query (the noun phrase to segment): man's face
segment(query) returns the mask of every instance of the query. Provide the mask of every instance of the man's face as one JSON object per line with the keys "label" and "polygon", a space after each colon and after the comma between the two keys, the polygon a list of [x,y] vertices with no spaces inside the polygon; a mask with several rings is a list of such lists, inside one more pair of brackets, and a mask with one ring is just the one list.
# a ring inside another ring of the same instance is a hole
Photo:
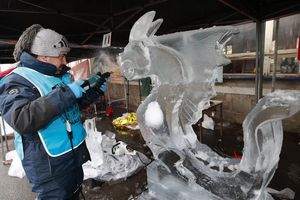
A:
{"label": "man's face", "polygon": [[52,64],[52,65],[56,66],[57,69],[56,74],[60,74],[61,71],[63,66],[67,64],[66,57],[66,52],[61,52],[59,56],[57,57],[43,56],[41,59],[41,61]]}

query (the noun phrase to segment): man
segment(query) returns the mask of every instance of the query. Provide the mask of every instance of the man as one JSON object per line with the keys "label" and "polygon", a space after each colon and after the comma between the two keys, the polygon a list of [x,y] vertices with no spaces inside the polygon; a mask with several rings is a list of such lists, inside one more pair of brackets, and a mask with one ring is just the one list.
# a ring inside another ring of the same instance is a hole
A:
{"label": "man", "polygon": [[70,49],[67,41],[63,36],[52,30],[43,28],[41,25],[35,24],[26,29],[20,37],[15,47],[14,56],[16,61],[20,61],[18,65],[12,72],[2,79],[2,83],[0,86],[0,110],[5,120],[15,131],[15,146],[18,154],[22,160],[22,163],[27,176],[32,187],[32,191],[38,194],[37,199],[49,200],[50,199],[60,200],[71,199],[78,199],[83,179],[83,175],[82,164],[89,160],[89,154],[85,142],[86,133],[81,123],[79,107],[87,105],[105,92],[106,80],[102,80],[95,86],[85,90],[80,86],[82,82],[72,83],[66,64],[66,56]]}

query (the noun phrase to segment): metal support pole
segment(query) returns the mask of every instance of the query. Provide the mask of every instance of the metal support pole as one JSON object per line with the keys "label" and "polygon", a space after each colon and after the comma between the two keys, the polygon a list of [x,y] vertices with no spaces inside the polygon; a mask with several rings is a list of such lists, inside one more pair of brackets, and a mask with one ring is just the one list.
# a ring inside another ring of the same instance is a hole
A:
{"label": "metal support pole", "polygon": [[[1,143],[2,155],[2,157],[3,155],[2,160],[5,161],[5,156],[4,149],[3,138],[2,133],[0,130],[1,136],[0,141]],[[1,127],[0,129],[1,131]],[[2,127],[2,124],[1,125]]]}
{"label": "metal support pole", "polygon": [[98,114],[97,107],[96,103],[93,103],[94,113],[96,117],[97,117],[99,113]]}
{"label": "metal support pole", "polygon": [[[7,160],[5,158],[4,144],[4,140],[5,140],[7,153],[9,150],[7,139],[7,136],[5,127],[5,123],[1,113],[0,112],[1,121],[1,125],[0,129],[1,131],[1,128],[2,126],[3,134],[2,136],[2,130],[1,132],[0,130],[1,136],[1,145],[3,157],[3,161]],[[3,137],[4,135],[4,139],[3,141]]]}
{"label": "metal support pole", "polygon": [[263,69],[264,51],[264,47],[263,49],[264,43],[264,23],[261,21],[256,21],[256,71],[255,86],[255,90],[256,102],[257,102],[262,98],[263,94]]}
{"label": "metal support pole", "polygon": [[139,96],[140,104],[142,102],[141,89],[141,80],[138,80],[138,84]]}
{"label": "metal support pole", "polygon": [[9,150],[7,138],[7,135],[5,125],[4,119],[3,119],[2,115],[1,115],[3,130],[4,136],[6,147],[7,153]]}
{"label": "metal support pole", "polygon": [[279,19],[276,19],[275,22],[275,33],[274,38],[275,42],[274,53],[274,60],[272,75],[272,90],[270,91],[274,92],[275,90],[276,73],[276,69],[278,56],[278,37],[279,23]]}
{"label": "metal support pole", "polygon": [[125,102],[125,106],[127,114],[129,111],[129,82],[124,76],[124,91],[125,99],[124,97]]}
{"label": "metal support pole", "polygon": [[127,114],[129,111],[129,97],[130,99],[129,94],[129,88],[130,90],[129,80],[126,79],[127,83],[127,87],[126,100],[126,106]]}

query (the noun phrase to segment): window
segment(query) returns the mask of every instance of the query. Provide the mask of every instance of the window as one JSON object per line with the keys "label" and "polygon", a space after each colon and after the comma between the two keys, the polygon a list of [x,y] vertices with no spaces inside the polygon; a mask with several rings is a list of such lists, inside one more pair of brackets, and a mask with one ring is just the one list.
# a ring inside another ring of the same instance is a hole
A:
{"label": "window", "polygon": [[[256,52],[256,23],[248,23],[240,25],[235,26],[240,30],[240,33],[232,38],[227,44],[224,50],[227,55],[227,57],[231,59],[232,63],[224,67],[224,74],[255,74]],[[300,37],[300,14],[290,16],[279,19],[278,34],[278,42],[277,61],[275,65],[276,73],[279,74],[300,74],[299,61],[296,59],[297,55],[297,41]],[[264,50],[265,54],[264,63],[264,76],[271,76],[274,68],[275,46],[276,21],[270,20],[265,23],[265,31]]]}
{"label": "window", "polygon": [[232,38],[227,44],[225,48],[225,52],[227,55],[227,57],[231,59],[231,64],[224,66],[223,71],[224,73],[231,74],[243,74],[247,73],[254,74],[255,72],[255,65],[256,31],[256,24],[254,23],[246,23],[248,24],[237,25],[236,27],[239,29],[240,33],[232,37]]}
{"label": "window", "polygon": [[[295,74],[299,74],[299,61],[296,59],[297,55],[297,40],[300,36],[300,14],[295,15],[282,18],[279,19],[278,38],[278,56],[276,66],[276,72],[279,73],[283,73],[288,74],[290,73]],[[273,40],[274,40],[275,32],[275,28],[274,26]]]}

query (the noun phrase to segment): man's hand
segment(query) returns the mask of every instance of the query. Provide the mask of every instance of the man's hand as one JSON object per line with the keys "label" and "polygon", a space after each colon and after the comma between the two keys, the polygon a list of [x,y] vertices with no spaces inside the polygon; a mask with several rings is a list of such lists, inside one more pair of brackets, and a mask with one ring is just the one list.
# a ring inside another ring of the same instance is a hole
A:
{"label": "man's hand", "polygon": [[107,81],[110,75],[109,71],[103,74],[100,73],[100,72],[95,75],[91,76],[90,78],[86,80],[81,82],[82,83],[81,86],[83,88],[87,91],[89,91],[86,93],[95,93],[99,95],[104,95],[105,92],[107,87]]}
{"label": "man's hand", "polygon": [[104,94],[107,88],[107,79],[105,79],[105,80],[100,87],[100,89]]}
{"label": "man's hand", "polygon": [[107,81],[110,76],[110,73],[108,72],[101,74],[100,72],[96,74],[100,77],[100,78],[97,83],[98,84],[96,84],[99,89],[102,93],[102,95],[104,94],[107,88]]}
{"label": "man's hand", "polygon": [[104,95],[105,92],[107,88],[107,81],[109,76],[109,72],[107,76],[106,72],[105,74],[101,75],[99,80],[97,82],[93,88],[97,90],[99,90],[97,91],[101,94],[99,95]]}
{"label": "man's hand", "polygon": [[82,85],[84,81],[80,80],[78,81],[67,85],[71,90],[72,91],[76,98],[81,98],[83,94],[83,93],[87,92],[80,86]]}

